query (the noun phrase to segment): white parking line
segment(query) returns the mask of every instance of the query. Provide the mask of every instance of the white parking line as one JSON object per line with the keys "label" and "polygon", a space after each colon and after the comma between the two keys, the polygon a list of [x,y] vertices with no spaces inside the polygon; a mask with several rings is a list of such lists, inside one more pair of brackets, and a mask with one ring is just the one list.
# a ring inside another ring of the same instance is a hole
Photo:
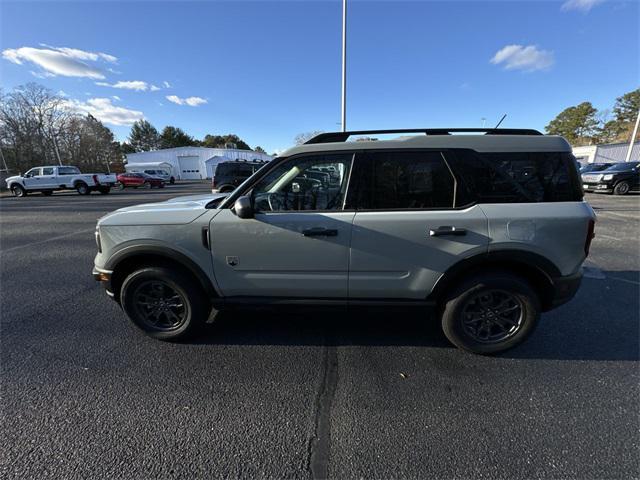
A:
{"label": "white parking line", "polygon": [[37,245],[76,235],[95,231],[95,228],[82,230],[67,234],[59,236],[47,238],[47,239],[17,246],[4,250],[0,250],[0,255],[6,253],[33,246],[33,245]]}

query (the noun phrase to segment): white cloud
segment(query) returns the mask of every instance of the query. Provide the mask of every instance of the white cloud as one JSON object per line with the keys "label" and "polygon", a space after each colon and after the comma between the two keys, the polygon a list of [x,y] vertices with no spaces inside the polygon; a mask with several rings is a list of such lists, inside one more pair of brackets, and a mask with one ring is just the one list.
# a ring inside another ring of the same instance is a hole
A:
{"label": "white cloud", "polygon": [[181,98],[175,95],[166,96],[166,99],[173,103],[180,105],[186,105],[194,107],[204,104],[209,103],[206,99],[199,97],[194,96],[185,98]]}
{"label": "white cloud", "polygon": [[117,101],[119,101],[122,99],[119,96],[115,95],[113,95],[112,98]]}
{"label": "white cloud", "polygon": [[127,126],[131,125],[136,121],[144,118],[143,112],[113,105],[110,98],[92,98],[84,102],[76,100],[71,100],[65,103],[68,109],[81,113],[92,115],[104,123],[121,126]]}
{"label": "white cloud", "polygon": [[167,81],[163,81],[163,86],[166,88],[171,88],[171,86],[169,82]]}
{"label": "white cloud", "polygon": [[538,49],[537,46],[531,45],[527,46],[517,45],[507,45],[498,51],[490,61],[492,64],[503,64],[505,69],[510,70],[522,70],[527,71],[544,70],[550,68],[554,63],[554,56],[553,52]]}
{"label": "white cloud", "polygon": [[161,90],[161,88],[153,84],[150,87],[150,91],[156,91]]}
{"label": "white cloud", "polygon": [[139,91],[145,91],[149,89],[149,85],[147,82],[136,80],[132,81],[119,81],[113,84],[110,84],[106,82],[96,82],[96,85],[100,86]]}
{"label": "white cloud", "polygon": [[5,49],[2,53],[3,58],[15,64],[22,65],[26,62],[37,65],[42,69],[41,73],[31,72],[37,75],[52,76],[85,77],[95,79],[105,79],[103,71],[96,66],[91,65],[86,62],[96,62],[105,61],[111,63],[117,62],[117,57],[101,52],[90,52],[72,48],[60,47],[60,48],[42,45],[43,48],[23,47],[15,49]]}
{"label": "white cloud", "polygon": [[576,10],[582,11],[586,13],[590,11],[593,7],[604,2],[606,0],[567,0],[562,4],[561,8],[563,11]]}

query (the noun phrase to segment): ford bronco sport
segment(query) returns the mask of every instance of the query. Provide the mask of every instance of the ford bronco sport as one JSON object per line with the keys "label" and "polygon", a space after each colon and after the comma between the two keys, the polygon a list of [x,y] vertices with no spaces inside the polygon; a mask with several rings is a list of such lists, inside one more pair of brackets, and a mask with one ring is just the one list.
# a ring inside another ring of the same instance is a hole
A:
{"label": "ford bronco sport", "polygon": [[[430,307],[438,313],[446,337],[459,348],[482,354],[500,352],[521,343],[533,330],[541,314],[572,299],[581,282],[581,266],[587,255],[594,230],[595,213],[583,199],[582,185],[569,144],[561,137],[544,135],[534,130],[488,129],[413,129],[403,130],[325,133],[289,150],[250,177],[231,194],[195,196],[120,209],[100,219],[96,231],[98,251],[93,274],[120,305],[134,324],[155,338],[170,340],[184,338],[221,310],[248,305],[374,306],[397,307],[403,306]],[[382,134],[406,134],[393,140],[348,141],[351,136]]]}

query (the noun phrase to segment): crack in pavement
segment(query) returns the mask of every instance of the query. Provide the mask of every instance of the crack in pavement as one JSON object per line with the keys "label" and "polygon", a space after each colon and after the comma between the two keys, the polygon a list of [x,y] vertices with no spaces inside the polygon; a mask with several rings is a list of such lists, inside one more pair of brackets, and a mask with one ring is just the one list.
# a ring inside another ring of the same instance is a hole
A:
{"label": "crack in pavement", "polygon": [[336,388],[338,376],[337,351],[337,347],[329,345],[325,340],[325,345],[322,364],[322,378],[315,404],[314,433],[309,442],[309,448],[308,467],[314,480],[324,479],[328,479],[328,464],[330,449],[330,421],[331,407]]}

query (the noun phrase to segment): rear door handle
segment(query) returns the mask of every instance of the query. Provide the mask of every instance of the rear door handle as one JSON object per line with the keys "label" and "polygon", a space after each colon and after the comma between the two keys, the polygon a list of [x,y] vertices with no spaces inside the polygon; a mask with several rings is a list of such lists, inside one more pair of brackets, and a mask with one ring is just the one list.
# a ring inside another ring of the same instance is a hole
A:
{"label": "rear door handle", "polygon": [[337,236],[339,230],[335,229],[328,229],[320,227],[314,227],[314,228],[302,230],[303,235],[308,237],[313,236]]}
{"label": "rear door handle", "polygon": [[441,226],[430,230],[429,233],[430,236],[434,237],[438,236],[451,235],[459,236],[466,235],[467,230],[463,228],[451,226]]}

